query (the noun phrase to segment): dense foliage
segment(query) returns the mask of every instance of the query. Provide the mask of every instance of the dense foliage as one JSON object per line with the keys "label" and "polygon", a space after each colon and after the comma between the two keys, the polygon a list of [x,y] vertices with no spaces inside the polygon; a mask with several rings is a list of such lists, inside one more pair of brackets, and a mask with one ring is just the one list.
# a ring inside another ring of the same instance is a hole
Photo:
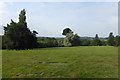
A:
{"label": "dense foliage", "polygon": [[120,46],[120,36],[117,35],[115,38],[115,46]]}
{"label": "dense foliage", "polygon": [[86,39],[82,39],[84,40],[81,40],[81,46],[90,46],[91,42],[91,40]]}
{"label": "dense foliage", "polygon": [[79,46],[80,44],[80,37],[76,34],[74,34],[72,30],[68,28],[65,28],[63,31],[62,35],[63,35],[67,36],[65,37],[63,42],[64,46],[68,47],[73,46]]}
{"label": "dense foliage", "polygon": [[35,30],[33,34],[27,27],[26,18],[25,13],[26,15],[25,9],[24,9],[20,12],[19,17],[19,22],[17,23],[12,20],[11,19],[11,23],[9,25],[8,23],[6,27],[4,27],[4,33],[5,31],[3,38],[4,47],[7,49],[28,49],[35,48],[37,45],[37,40]]}
{"label": "dense foliage", "polygon": [[63,47],[64,46],[63,43],[63,38],[59,38],[49,37],[38,37],[38,41],[39,45],[40,48],[53,47]]}
{"label": "dense foliage", "polygon": [[72,32],[73,31],[69,28],[65,28],[63,31],[62,35],[68,35],[66,34]]}
{"label": "dense foliage", "polygon": [[57,47],[58,45],[57,40],[55,38],[43,37],[38,37],[38,39],[39,47],[43,48],[48,47]]}
{"label": "dense foliage", "polygon": [[99,38],[98,35],[97,33],[92,43],[92,45],[97,46],[101,46],[102,44],[102,43]]}
{"label": "dense foliage", "polygon": [[108,40],[107,42],[109,46],[114,46],[115,44],[115,39],[113,34],[112,31],[109,35]]}

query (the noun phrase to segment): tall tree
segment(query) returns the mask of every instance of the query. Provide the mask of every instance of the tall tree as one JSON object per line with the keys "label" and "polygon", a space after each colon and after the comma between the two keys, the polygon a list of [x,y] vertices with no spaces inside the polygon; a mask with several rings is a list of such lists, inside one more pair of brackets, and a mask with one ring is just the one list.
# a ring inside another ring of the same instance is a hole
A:
{"label": "tall tree", "polygon": [[107,43],[109,46],[114,46],[115,44],[114,36],[112,32],[109,34],[109,35]]}
{"label": "tall tree", "polygon": [[80,44],[80,37],[76,34],[73,33],[71,29],[67,28],[68,29],[64,29],[63,32],[66,37],[65,37],[63,42],[64,46],[69,46],[67,47],[72,46],[79,46]]}
{"label": "tall tree", "polygon": [[19,15],[19,22],[17,23],[12,20],[11,19],[11,23],[6,25],[8,26],[6,27],[4,27],[4,32],[5,30],[4,37],[4,43],[6,48],[9,49],[30,49],[36,47],[37,47],[37,39],[35,34],[35,30],[33,34],[27,27],[26,18],[26,14],[25,16],[26,12],[24,8],[23,11],[22,9]]}
{"label": "tall tree", "polygon": [[102,44],[98,36],[98,35],[97,33],[93,41],[93,45],[96,46],[101,46]]}

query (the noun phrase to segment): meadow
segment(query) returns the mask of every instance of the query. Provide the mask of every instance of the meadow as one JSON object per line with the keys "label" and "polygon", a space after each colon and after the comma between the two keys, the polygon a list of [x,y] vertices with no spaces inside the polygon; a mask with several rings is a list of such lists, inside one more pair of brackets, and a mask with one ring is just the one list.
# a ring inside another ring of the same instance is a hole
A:
{"label": "meadow", "polygon": [[118,49],[117,47],[103,46],[86,46],[82,47],[80,46],[78,47],[62,47],[46,48],[42,48],[30,50],[3,50],[2,53],[2,77],[5,78],[118,78]]}

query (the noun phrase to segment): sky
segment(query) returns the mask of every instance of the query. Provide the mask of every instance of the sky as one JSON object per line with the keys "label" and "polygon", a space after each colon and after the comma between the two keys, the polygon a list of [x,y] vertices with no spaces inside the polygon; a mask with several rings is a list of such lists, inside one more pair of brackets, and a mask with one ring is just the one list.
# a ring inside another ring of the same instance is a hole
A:
{"label": "sky", "polygon": [[108,36],[110,32],[113,32],[115,36],[116,35],[118,34],[118,3],[116,2],[4,2],[0,3],[0,34],[2,34],[4,33],[3,28],[2,26],[6,26],[10,21],[12,18],[15,22],[19,22],[18,21],[19,14],[22,9],[25,9],[26,11],[27,23],[28,27],[32,32],[32,30],[36,30],[38,33],[37,37],[38,36],[53,37],[63,37],[62,33],[63,29],[68,28],[70,28],[75,33],[83,37],[83,36],[87,36],[94,37],[96,33],[97,35],[98,33],[99,37],[104,37]]}

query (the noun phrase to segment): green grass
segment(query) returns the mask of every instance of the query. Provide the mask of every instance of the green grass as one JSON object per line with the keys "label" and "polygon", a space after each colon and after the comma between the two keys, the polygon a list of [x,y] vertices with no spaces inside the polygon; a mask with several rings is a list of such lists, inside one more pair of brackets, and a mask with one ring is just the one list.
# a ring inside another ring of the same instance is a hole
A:
{"label": "green grass", "polygon": [[17,50],[19,51],[13,50],[3,50],[2,54],[3,62],[3,66],[2,64],[3,69],[1,70],[3,70],[2,74],[3,78],[118,78],[118,48],[116,47],[111,47],[107,46],[99,47],[95,46],[91,47],[84,46],[86,47],[67,47],[49,48],[45,48],[30,50]]}

